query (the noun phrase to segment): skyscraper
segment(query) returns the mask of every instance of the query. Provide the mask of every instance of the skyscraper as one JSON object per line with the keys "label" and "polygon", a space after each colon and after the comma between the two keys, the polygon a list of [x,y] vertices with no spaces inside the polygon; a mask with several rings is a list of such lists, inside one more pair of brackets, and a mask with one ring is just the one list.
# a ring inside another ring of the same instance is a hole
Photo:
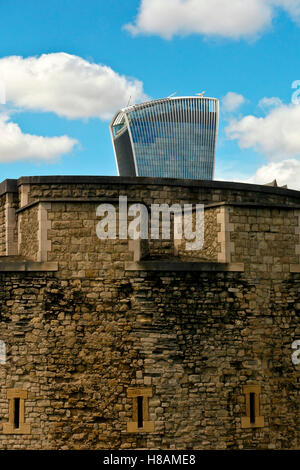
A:
{"label": "skyscraper", "polygon": [[217,99],[200,96],[191,96],[189,97],[171,97],[164,99],[155,100],[127,107],[117,112],[110,124],[110,129],[118,170],[120,176],[142,176],[213,180],[218,125],[219,103]]}

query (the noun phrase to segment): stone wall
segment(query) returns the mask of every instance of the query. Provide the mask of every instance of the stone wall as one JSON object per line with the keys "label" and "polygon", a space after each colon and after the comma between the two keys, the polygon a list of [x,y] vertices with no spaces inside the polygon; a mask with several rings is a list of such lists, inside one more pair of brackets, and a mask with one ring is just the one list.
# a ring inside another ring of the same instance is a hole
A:
{"label": "stone wall", "polygon": [[10,229],[9,251],[8,255],[17,255],[18,253],[18,223],[17,210],[18,210],[20,206],[19,199],[19,193],[15,192],[15,193],[10,194],[10,203],[9,201],[10,207],[10,225],[9,229]]}
{"label": "stone wall", "polygon": [[96,214],[98,203],[80,202],[76,202],[58,203],[51,203],[51,207],[48,212],[48,218],[51,222],[51,228],[48,232],[48,238],[51,243],[51,250],[48,254],[48,261],[58,261],[60,268],[59,276],[67,279],[80,277],[85,278],[90,278],[102,276],[121,278],[124,276],[124,262],[132,259],[132,255],[128,250],[128,240],[99,240],[96,233],[96,226],[100,219]]}
{"label": "stone wall", "polygon": [[245,274],[253,279],[283,279],[289,276],[291,264],[300,265],[299,248],[299,209],[293,210],[292,208],[260,207],[250,208],[252,207],[234,206],[229,208],[229,220],[232,227],[230,238],[232,244],[231,261],[236,262],[243,262],[245,266]]}
{"label": "stone wall", "polygon": [[298,191],[276,188],[265,186],[226,182],[182,180],[169,179],[124,177],[64,176],[46,177],[23,177],[18,180],[18,189],[20,193],[26,185],[26,200],[28,204],[40,198],[85,198],[102,197],[109,198],[124,195],[136,202],[148,204],[170,202],[208,204],[222,202],[241,202],[285,204],[299,204],[300,198]]}
{"label": "stone wall", "polygon": [[[134,281],[135,287],[142,291],[143,295],[136,294],[135,310],[142,316],[145,308],[145,315],[136,326],[136,333],[140,340],[140,356],[144,361],[137,385],[143,380],[153,384],[155,391],[153,402],[157,407],[153,412],[153,419],[158,419],[162,435],[151,435],[144,443],[146,447],[187,448],[216,449],[227,448],[299,448],[298,426],[299,422],[299,371],[291,363],[291,342],[300,333],[299,322],[299,312],[295,306],[299,299],[299,275],[295,275],[286,283],[277,282],[264,291],[265,309],[261,310],[259,301],[262,294],[259,283],[245,281],[240,274],[166,274],[141,276]],[[244,384],[254,384],[261,385],[261,412],[265,421],[264,428],[250,429],[241,429],[241,418],[245,413]],[[148,312],[153,311],[152,318]]]}
{"label": "stone wall", "polygon": [[16,211],[19,206],[19,202],[17,188],[14,180],[6,180],[2,183],[0,183],[0,256],[9,256],[17,254],[17,245],[18,233],[16,215]]}
{"label": "stone wall", "polygon": [[5,210],[6,198],[6,194],[3,194],[0,198],[0,256],[2,256],[6,255],[6,217]]}
{"label": "stone wall", "polygon": [[[21,207],[18,212],[20,249],[19,255],[0,260],[0,340],[5,341],[7,356],[5,364],[0,364],[0,449],[299,449],[299,366],[291,362],[293,340],[300,339],[300,326],[299,193],[275,188],[259,188],[249,185],[193,183],[171,181],[160,184],[150,179],[83,178],[46,179],[35,177],[20,179],[18,188]],[[105,201],[117,207],[119,195],[127,195],[129,203],[206,203],[205,256],[183,263],[184,251],[170,259],[171,245],[154,245],[154,265],[150,257],[132,264],[134,253],[129,248],[128,240],[98,240],[96,207]],[[250,426],[244,426],[248,408],[245,386],[259,389],[259,420]],[[11,416],[11,398],[14,393],[24,398],[24,428],[15,428]],[[144,394],[147,418],[142,430],[137,427],[135,397]],[[22,257],[36,262],[17,262]]]}
{"label": "stone wall", "polygon": [[[181,260],[198,260],[215,262],[218,261],[218,255],[221,251],[221,246],[218,240],[218,234],[221,230],[221,226],[218,223],[218,215],[220,211],[219,207],[215,207],[211,208],[206,208],[204,211],[204,232],[203,245],[200,250],[187,250],[186,247],[187,240],[184,238],[178,241],[176,245],[177,249],[177,253]],[[196,214],[194,210],[193,215],[193,232],[196,228]]]}
{"label": "stone wall", "polygon": [[[208,449],[253,448],[299,448],[298,424],[299,420],[299,372],[291,362],[291,343],[299,331],[299,301],[300,275],[295,275],[286,283],[277,282],[264,292],[265,310],[258,308],[261,292],[259,284],[245,282],[239,274],[132,273],[131,278],[113,279],[58,280],[53,275],[19,274],[2,275],[0,336],[7,344],[7,365],[0,366],[1,388],[1,427],[8,419],[8,402],[5,391],[13,387],[29,391],[25,404],[26,423],[31,425],[30,435],[7,435],[0,432],[0,448],[51,448],[55,449],[147,448]],[[127,422],[132,420],[132,400],[126,396],[128,387],[152,387],[153,395],[149,400],[150,419],[155,423],[154,433],[127,433]],[[241,429],[241,419],[245,414],[244,385],[253,383],[261,385],[261,411],[266,426],[256,429]]]}
{"label": "stone wall", "polygon": [[18,232],[19,236],[18,245],[18,254],[21,256],[30,260],[38,260],[39,244],[38,236],[39,232],[38,209],[38,204],[23,211],[18,213]]}

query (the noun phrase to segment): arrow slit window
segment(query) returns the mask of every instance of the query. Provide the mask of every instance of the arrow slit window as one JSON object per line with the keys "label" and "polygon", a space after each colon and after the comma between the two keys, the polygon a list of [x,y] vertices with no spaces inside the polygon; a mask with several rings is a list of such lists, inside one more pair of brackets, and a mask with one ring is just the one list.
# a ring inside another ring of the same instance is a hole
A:
{"label": "arrow slit window", "polygon": [[30,434],[30,424],[25,423],[25,401],[27,398],[27,391],[18,389],[7,389],[7,397],[9,400],[9,419],[7,423],[3,423],[3,434]]}
{"label": "arrow slit window", "polygon": [[242,428],[255,428],[264,426],[264,417],[260,415],[260,393],[261,387],[258,385],[246,385],[242,388],[245,395],[246,401],[246,416],[242,417],[241,422]]}
{"label": "arrow slit window", "polygon": [[149,398],[152,397],[152,388],[147,387],[143,388],[139,387],[140,388],[129,388],[127,391],[127,397],[132,398],[132,422],[127,422],[127,431],[132,433],[143,432],[154,432],[154,422],[149,420]]}

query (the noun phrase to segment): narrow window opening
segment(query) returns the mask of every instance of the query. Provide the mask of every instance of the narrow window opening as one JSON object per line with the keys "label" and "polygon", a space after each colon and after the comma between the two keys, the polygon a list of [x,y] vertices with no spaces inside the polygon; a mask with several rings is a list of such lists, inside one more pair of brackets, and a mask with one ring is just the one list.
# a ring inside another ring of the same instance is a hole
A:
{"label": "narrow window opening", "polygon": [[255,393],[251,392],[250,395],[250,423],[253,424],[255,423]]}
{"label": "narrow window opening", "polygon": [[154,421],[149,421],[149,397],[152,397],[152,387],[137,387],[131,388],[130,386],[127,390],[127,396],[133,399],[132,404],[132,421],[127,422],[127,432],[135,433],[139,433],[154,432]]}
{"label": "narrow window opening", "polygon": [[137,399],[137,408],[138,428],[142,428],[143,426],[143,396],[138,396]]}
{"label": "narrow window opening", "polygon": [[14,398],[14,428],[18,429],[20,425],[20,398]]}
{"label": "narrow window opening", "polygon": [[241,418],[241,422],[242,428],[255,428],[264,427],[264,417],[260,415],[260,397],[261,389],[260,385],[253,384],[249,385],[243,385],[243,391],[246,396],[246,416]]}

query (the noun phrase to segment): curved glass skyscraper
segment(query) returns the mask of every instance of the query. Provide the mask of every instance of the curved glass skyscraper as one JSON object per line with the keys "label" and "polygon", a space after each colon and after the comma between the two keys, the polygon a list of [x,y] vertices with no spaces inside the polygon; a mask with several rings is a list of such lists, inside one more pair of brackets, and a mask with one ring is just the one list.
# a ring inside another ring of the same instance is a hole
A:
{"label": "curved glass skyscraper", "polygon": [[118,170],[120,176],[142,176],[213,180],[219,112],[219,103],[217,99],[196,96],[194,97],[172,97],[148,102],[128,107],[121,110],[113,117],[110,128]]}

